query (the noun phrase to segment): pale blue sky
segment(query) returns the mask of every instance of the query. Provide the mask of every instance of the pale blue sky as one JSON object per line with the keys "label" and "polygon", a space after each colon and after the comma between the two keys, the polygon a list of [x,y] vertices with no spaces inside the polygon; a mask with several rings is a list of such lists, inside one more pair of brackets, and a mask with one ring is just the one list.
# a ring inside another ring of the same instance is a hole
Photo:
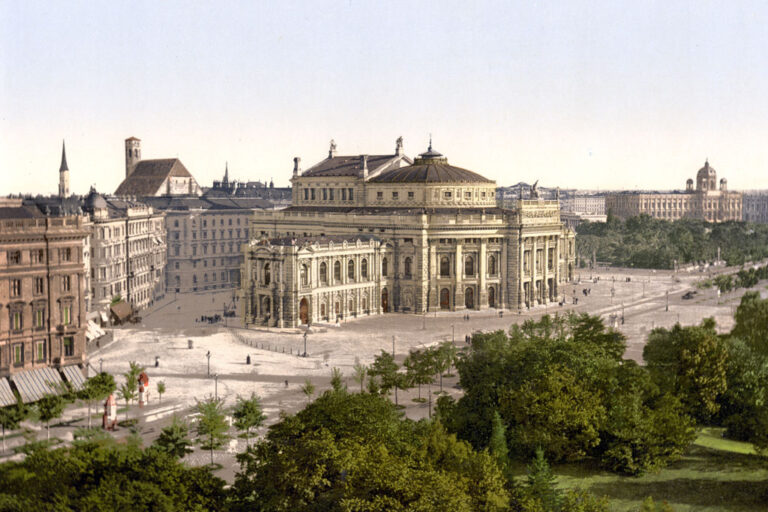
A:
{"label": "pale blue sky", "polygon": [[392,153],[396,137],[403,135],[407,155],[423,152],[432,132],[435,146],[454,164],[474,170],[503,184],[540,179],[543,185],[588,188],[682,188],[707,158],[733,189],[768,188],[768,5],[764,2],[448,2],[142,2],[0,2],[0,193],[56,192],[61,141],[66,138],[72,190],[84,194],[90,185],[112,193],[124,176],[123,140],[131,135],[141,138],[144,158],[179,157],[204,186],[221,176],[226,160],[233,179],[275,179],[277,186],[289,183],[293,156],[301,156],[305,167],[327,156],[328,140],[335,138],[341,154]]}

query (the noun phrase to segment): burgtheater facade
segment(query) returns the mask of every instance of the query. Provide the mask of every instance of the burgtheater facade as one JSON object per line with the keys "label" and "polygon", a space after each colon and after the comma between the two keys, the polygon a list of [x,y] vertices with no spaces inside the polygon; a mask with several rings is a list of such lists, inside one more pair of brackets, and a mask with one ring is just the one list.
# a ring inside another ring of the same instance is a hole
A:
{"label": "burgtheater facade", "polygon": [[511,210],[496,207],[496,183],[476,173],[448,164],[447,158],[430,148],[413,161],[402,153],[402,139],[398,139],[394,155],[337,156],[333,141],[327,158],[302,172],[299,158],[294,159],[292,206],[283,210],[254,212],[250,228],[250,243],[246,245],[240,303],[245,324],[283,327],[391,312],[424,313],[442,310],[518,309],[561,300],[564,295],[563,285],[574,277],[574,234],[561,224],[558,201],[519,200]]}

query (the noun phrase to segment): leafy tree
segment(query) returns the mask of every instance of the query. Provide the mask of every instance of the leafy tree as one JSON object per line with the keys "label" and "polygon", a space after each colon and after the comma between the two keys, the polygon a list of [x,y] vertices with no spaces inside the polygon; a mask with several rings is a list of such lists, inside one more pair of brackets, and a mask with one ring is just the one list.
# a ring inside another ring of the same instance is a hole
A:
{"label": "leafy tree", "polygon": [[418,400],[421,401],[421,385],[432,383],[436,366],[435,362],[434,351],[429,349],[412,351],[406,358],[403,365],[407,368],[406,379],[410,382],[417,385],[418,389]]}
{"label": "leafy tree", "polygon": [[497,411],[495,411],[493,416],[490,439],[488,449],[491,454],[503,470],[507,470],[509,463],[509,454],[506,436],[506,427]]}
{"label": "leafy tree", "polygon": [[363,393],[363,388],[368,370],[367,366],[361,364],[358,359],[355,363],[353,367],[353,378],[356,383],[360,385],[360,392]]}
{"label": "leafy tree", "polygon": [[333,367],[331,373],[331,380],[330,382],[333,389],[339,391],[344,387],[343,378],[343,374],[339,368]]}
{"label": "leafy tree", "polygon": [[731,332],[732,336],[742,339],[757,353],[763,356],[768,356],[768,299],[761,299],[759,292],[747,292],[743,296],[734,316],[735,324]]}
{"label": "leafy tree", "polygon": [[102,372],[86,380],[81,390],[76,393],[76,397],[86,402],[88,407],[88,428],[91,428],[92,421],[91,412],[92,402],[105,399],[110,394],[115,391],[116,386],[113,376],[107,373]]}
{"label": "leafy tree", "polygon": [[251,429],[256,429],[263,425],[264,421],[266,420],[266,416],[263,412],[260,397],[253,393],[247,398],[243,398],[238,396],[236,405],[233,411],[234,425],[238,430],[245,431],[246,440],[247,446],[249,443],[249,438]]}
{"label": "leafy tree", "polygon": [[655,380],[662,390],[680,397],[689,414],[702,423],[708,422],[718,412],[720,405],[717,398],[727,390],[726,370],[727,351],[724,343],[715,332],[715,325],[713,319],[705,319],[701,326],[682,327],[678,324],[671,329],[657,328],[652,331],[644,348],[643,356]]}
{"label": "leafy tree", "polygon": [[301,388],[302,393],[307,397],[308,403],[311,399],[312,395],[314,395],[316,388],[309,378],[306,378],[304,383]]}
{"label": "leafy tree", "polygon": [[223,400],[210,397],[203,401],[198,401],[196,405],[196,411],[199,415],[195,422],[195,428],[198,442],[204,450],[210,450],[211,465],[213,462],[213,451],[222,447],[226,441],[230,439],[228,432],[229,427],[223,408]]}
{"label": "leafy tree", "polygon": [[126,404],[125,415],[125,419],[127,423],[129,416],[129,410],[130,402],[135,399],[137,395],[137,391],[136,386],[132,386],[126,382],[120,385],[118,392],[119,398],[124,399]]}
{"label": "leafy tree", "polygon": [[155,448],[143,450],[140,446],[119,444],[104,439],[97,441],[82,441],[67,447],[53,450],[43,449],[32,451],[22,460],[0,464],[0,503],[4,510],[151,510],[171,512],[214,510],[223,510],[225,505],[224,481],[213,476],[207,468],[192,468],[180,463],[168,453]]}
{"label": "leafy tree", "polygon": [[189,438],[189,425],[183,420],[181,420],[174,414],[170,425],[162,429],[160,434],[154,445],[163,451],[178,459],[182,458],[187,454],[193,451],[190,447],[193,444]]}
{"label": "leafy tree", "polygon": [[55,394],[46,394],[35,404],[40,420],[46,424],[47,440],[50,440],[50,421],[60,417],[64,410],[66,403],[62,396]]}
{"label": "leafy tree", "polygon": [[20,424],[29,414],[29,407],[20,400],[22,399],[17,399],[17,403],[13,405],[0,408],[0,425],[2,428],[2,449],[5,453],[6,447],[5,439],[6,433],[6,429],[11,430],[15,430],[19,428]]}
{"label": "leafy tree", "polygon": [[160,404],[161,403],[162,397],[162,396],[166,391],[166,385],[164,381],[163,380],[159,380],[156,385],[159,399]]}
{"label": "leafy tree", "polygon": [[368,371],[368,376],[378,378],[377,383],[381,392],[386,394],[394,388],[395,400],[395,404],[398,404],[398,388],[402,388],[406,382],[405,376],[399,373],[399,366],[395,361],[393,355],[382,350],[381,354],[376,356]]}

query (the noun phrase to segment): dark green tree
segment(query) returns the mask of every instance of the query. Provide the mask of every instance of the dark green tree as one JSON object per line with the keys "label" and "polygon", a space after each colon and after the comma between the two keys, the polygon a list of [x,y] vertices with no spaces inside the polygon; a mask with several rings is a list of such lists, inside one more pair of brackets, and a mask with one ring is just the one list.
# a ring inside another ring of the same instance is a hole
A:
{"label": "dark green tree", "polygon": [[40,420],[46,424],[47,440],[50,440],[50,421],[59,418],[62,414],[66,405],[66,401],[62,396],[55,394],[46,394],[37,402],[35,404]]}
{"label": "dark green tree", "polygon": [[506,427],[499,414],[496,410],[493,416],[490,439],[488,449],[490,453],[502,469],[506,471],[509,466],[509,453],[506,436]]}
{"label": "dark green tree", "polygon": [[170,425],[162,429],[160,434],[154,445],[163,451],[178,459],[182,458],[187,454],[193,451],[190,447],[193,443],[189,438],[189,425],[183,420],[181,420],[174,414]]}
{"label": "dark green tree", "polygon": [[244,431],[247,445],[249,445],[250,429],[256,429],[263,425],[267,415],[263,414],[263,409],[260,397],[252,393],[249,398],[237,397],[237,401],[232,414],[234,421],[234,427],[241,431]]}
{"label": "dark green tree", "polygon": [[385,394],[394,389],[395,404],[398,404],[398,388],[403,388],[406,383],[405,375],[399,372],[399,365],[396,363],[392,354],[382,351],[381,354],[376,356],[374,361],[368,369],[368,375],[377,379],[378,386],[381,392]]}
{"label": "dark green tree", "polygon": [[562,494],[556,487],[556,477],[552,474],[550,466],[545,457],[543,449],[537,448],[534,456],[530,464],[527,469],[527,480],[526,490],[529,495],[540,503],[545,511],[559,511],[562,500]]}
{"label": "dark green tree", "polygon": [[88,428],[91,428],[92,421],[91,412],[92,402],[95,401],[103,400],[116,389],[116,385],[113,376],[107,373],[102,372],[86,380],[82,388],[76,394],[77,398],[86,402],[88,407]]}
{"label": "dark green tree", "polygon": [[17,403],[13,405],[0,408],[0,427],[2,427],[2,451],[5,452],[6,448],[5,438],[6,434],[6,430],[15,430],[19,428],[21,422],[28,417],[30,411],[28,406],[19,399],[17,399]]}
{"label": "dark green tree", "polygon": [[210,397],[203,401],[198,401],[195,408],[198,415],[195,422],[195,430],[198,442],[203,449],[210,451],[211,466],[213,463],[213,451],[222,447],[230,438],[228,433],[229,427],[226,421],[226,417],[223,407],[223,400]]}

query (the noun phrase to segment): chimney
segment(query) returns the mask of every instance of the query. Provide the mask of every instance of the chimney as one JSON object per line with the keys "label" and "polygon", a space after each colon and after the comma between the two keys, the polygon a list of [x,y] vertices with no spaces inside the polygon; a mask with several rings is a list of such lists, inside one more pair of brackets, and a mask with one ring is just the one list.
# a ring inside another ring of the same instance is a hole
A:
{"label": "chimney", "polygon": [[300,163],[302,158],[298,157],[294,157],[294,163],[293,176],[296,177],[301,173]]}
{"label": "chimney", "polygon": [[360,155],[360,166],[361,168],[360,175],[363,179],[367,179],[369,171],[368,168],[367,163],[368,159],[368,155]]}

